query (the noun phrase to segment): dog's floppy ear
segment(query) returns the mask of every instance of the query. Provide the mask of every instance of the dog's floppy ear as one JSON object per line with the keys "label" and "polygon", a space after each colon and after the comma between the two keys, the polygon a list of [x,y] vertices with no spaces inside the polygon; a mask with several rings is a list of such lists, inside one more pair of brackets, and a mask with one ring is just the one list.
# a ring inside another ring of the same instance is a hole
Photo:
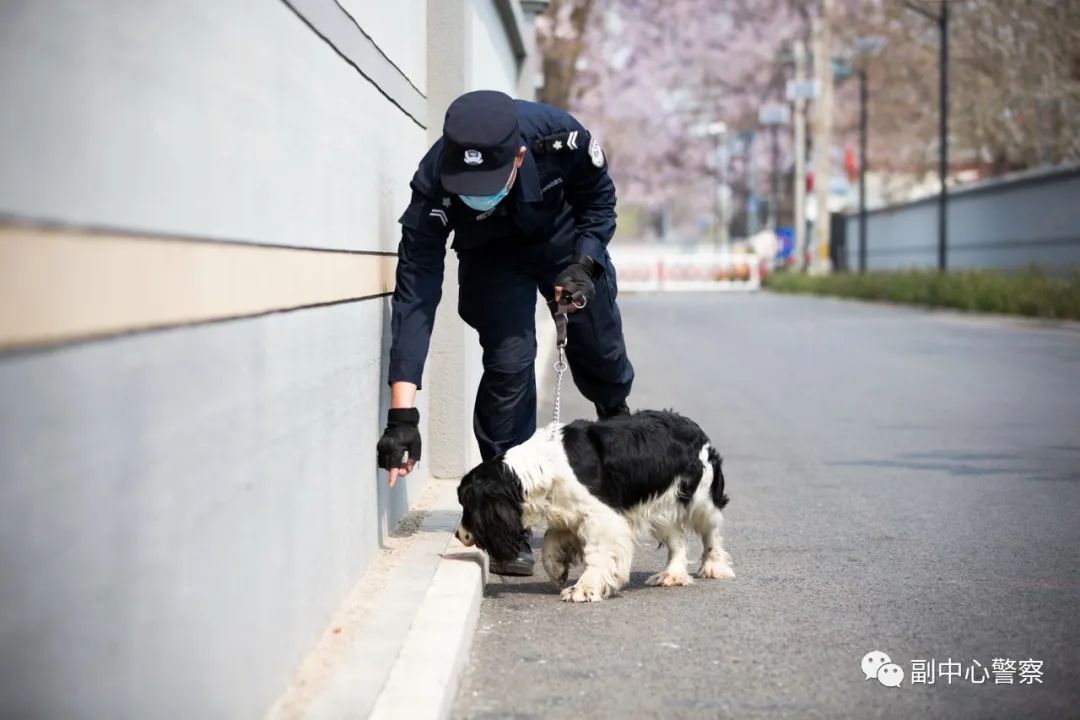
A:
{"label": "dog's floppy ear", "polygon": [[468,491],[468,488],[471,484],[471,479],[469,475],[465,475],[457,488],[457,497],[460,505],[465,506],[465,496]]}
{"label": "dog's floppy ear", "polygon": [[523,529],[521,509],[522,495],[520,483],[512,472],[506,472],[501,463],[495,463],[491,467],[471,473],[471,482],[463,482],[459,487],[459,500],[470,516],[471,529],[479,546],[485,550],[496,560],[507,560],[515,558]]}

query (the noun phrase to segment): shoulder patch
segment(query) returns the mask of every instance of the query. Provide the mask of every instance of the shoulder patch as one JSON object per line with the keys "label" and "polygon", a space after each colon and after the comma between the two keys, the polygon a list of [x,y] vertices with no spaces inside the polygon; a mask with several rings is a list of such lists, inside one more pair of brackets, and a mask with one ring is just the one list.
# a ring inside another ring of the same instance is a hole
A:
{"label": "shoulder patch", "polygon": [[539,155],[567,152],[572,152],[582,147],[583,140],[581,131],[575,130],[569,131],[541,137],[534,141],[532,145],[533,152]]}
{"label": "shoulder patch", "polygon": [[591,136],[590,138],[588,150],[591,162],[597,168],[603,167],[605,160],[602,148],[595,136]]}

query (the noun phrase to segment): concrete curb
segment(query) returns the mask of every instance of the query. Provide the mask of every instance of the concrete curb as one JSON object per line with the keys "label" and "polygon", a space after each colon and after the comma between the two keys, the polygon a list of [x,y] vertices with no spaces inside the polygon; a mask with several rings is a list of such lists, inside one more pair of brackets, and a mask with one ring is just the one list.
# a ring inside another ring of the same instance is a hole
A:
{"label": "concrete curb", "polygon": [[299,667],[293,681],[266,714],[266,720],[298,720],[302,718],[398,718],[441,719],[449,716],[475,630],[486,576],[486,554],[463,546],[452,537],[461,515],[456,496],[457,479],[430,479],[420,494],[416,508],[405,519],[335,613],[325,633]]}
{"label": "concrete curb", "polygon": [[[386,584],[365,630],[356,638],[328,685],[304,716],[316,718],[365,718],[372,720],[443,720],[450,716],[476,630],[488,570],[486,553],[462,546],[453,536],[461,512],[456,497],[457,481],[432,479],[434,494],[416,538]],[[545,304],[537,305],[537,380],[543,390],[554,382],[555,328]],[[540,408],[541,419],[551,409]],[[404,622],[410,622],[407,632],[402,630]]]}
{"label": "concrete curb", "polygon": [[[422,718],[443,719],[449,717],[476,629],[487,570],[486,555],[478,550],[464,547],[452,535],[444,548],[433,578],[386,682],[369,717],[373,720],[413,720]],[[451,500],[456,504],[456,484],[448,486]]]}

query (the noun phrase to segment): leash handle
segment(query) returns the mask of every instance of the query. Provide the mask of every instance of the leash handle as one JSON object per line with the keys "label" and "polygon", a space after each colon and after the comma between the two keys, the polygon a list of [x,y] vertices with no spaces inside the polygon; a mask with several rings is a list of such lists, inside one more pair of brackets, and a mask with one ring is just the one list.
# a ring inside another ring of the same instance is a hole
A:
{"label": "leash handle", "polygon": [[568,315],[563,309],[563,312],[558,312],[554,317],[556,328],[556,348],[561,350],[565,348],[568,341],[567,337]]}
{"label": "leash handle", "polygon": [[549,301],[549,305],[553,306],[552,314],[557,329],[556,348],[565,348],[568,342],[567,337],[568,316],[571,306],[578,310],[585,309],[587,302],[585,296],[580,292],[571,295],[564,292],[559,300]]}

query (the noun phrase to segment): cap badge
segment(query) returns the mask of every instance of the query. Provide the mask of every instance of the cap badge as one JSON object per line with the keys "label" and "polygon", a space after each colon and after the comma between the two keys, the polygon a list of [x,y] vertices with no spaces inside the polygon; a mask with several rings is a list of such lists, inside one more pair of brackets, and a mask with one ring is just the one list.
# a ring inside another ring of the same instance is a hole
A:
{"label": "cap badge", "polygon": [[467,149],[464,154],[464,162],[469,165],[473,166],[482,164],[483,158],[480,151],[473,149]]}

